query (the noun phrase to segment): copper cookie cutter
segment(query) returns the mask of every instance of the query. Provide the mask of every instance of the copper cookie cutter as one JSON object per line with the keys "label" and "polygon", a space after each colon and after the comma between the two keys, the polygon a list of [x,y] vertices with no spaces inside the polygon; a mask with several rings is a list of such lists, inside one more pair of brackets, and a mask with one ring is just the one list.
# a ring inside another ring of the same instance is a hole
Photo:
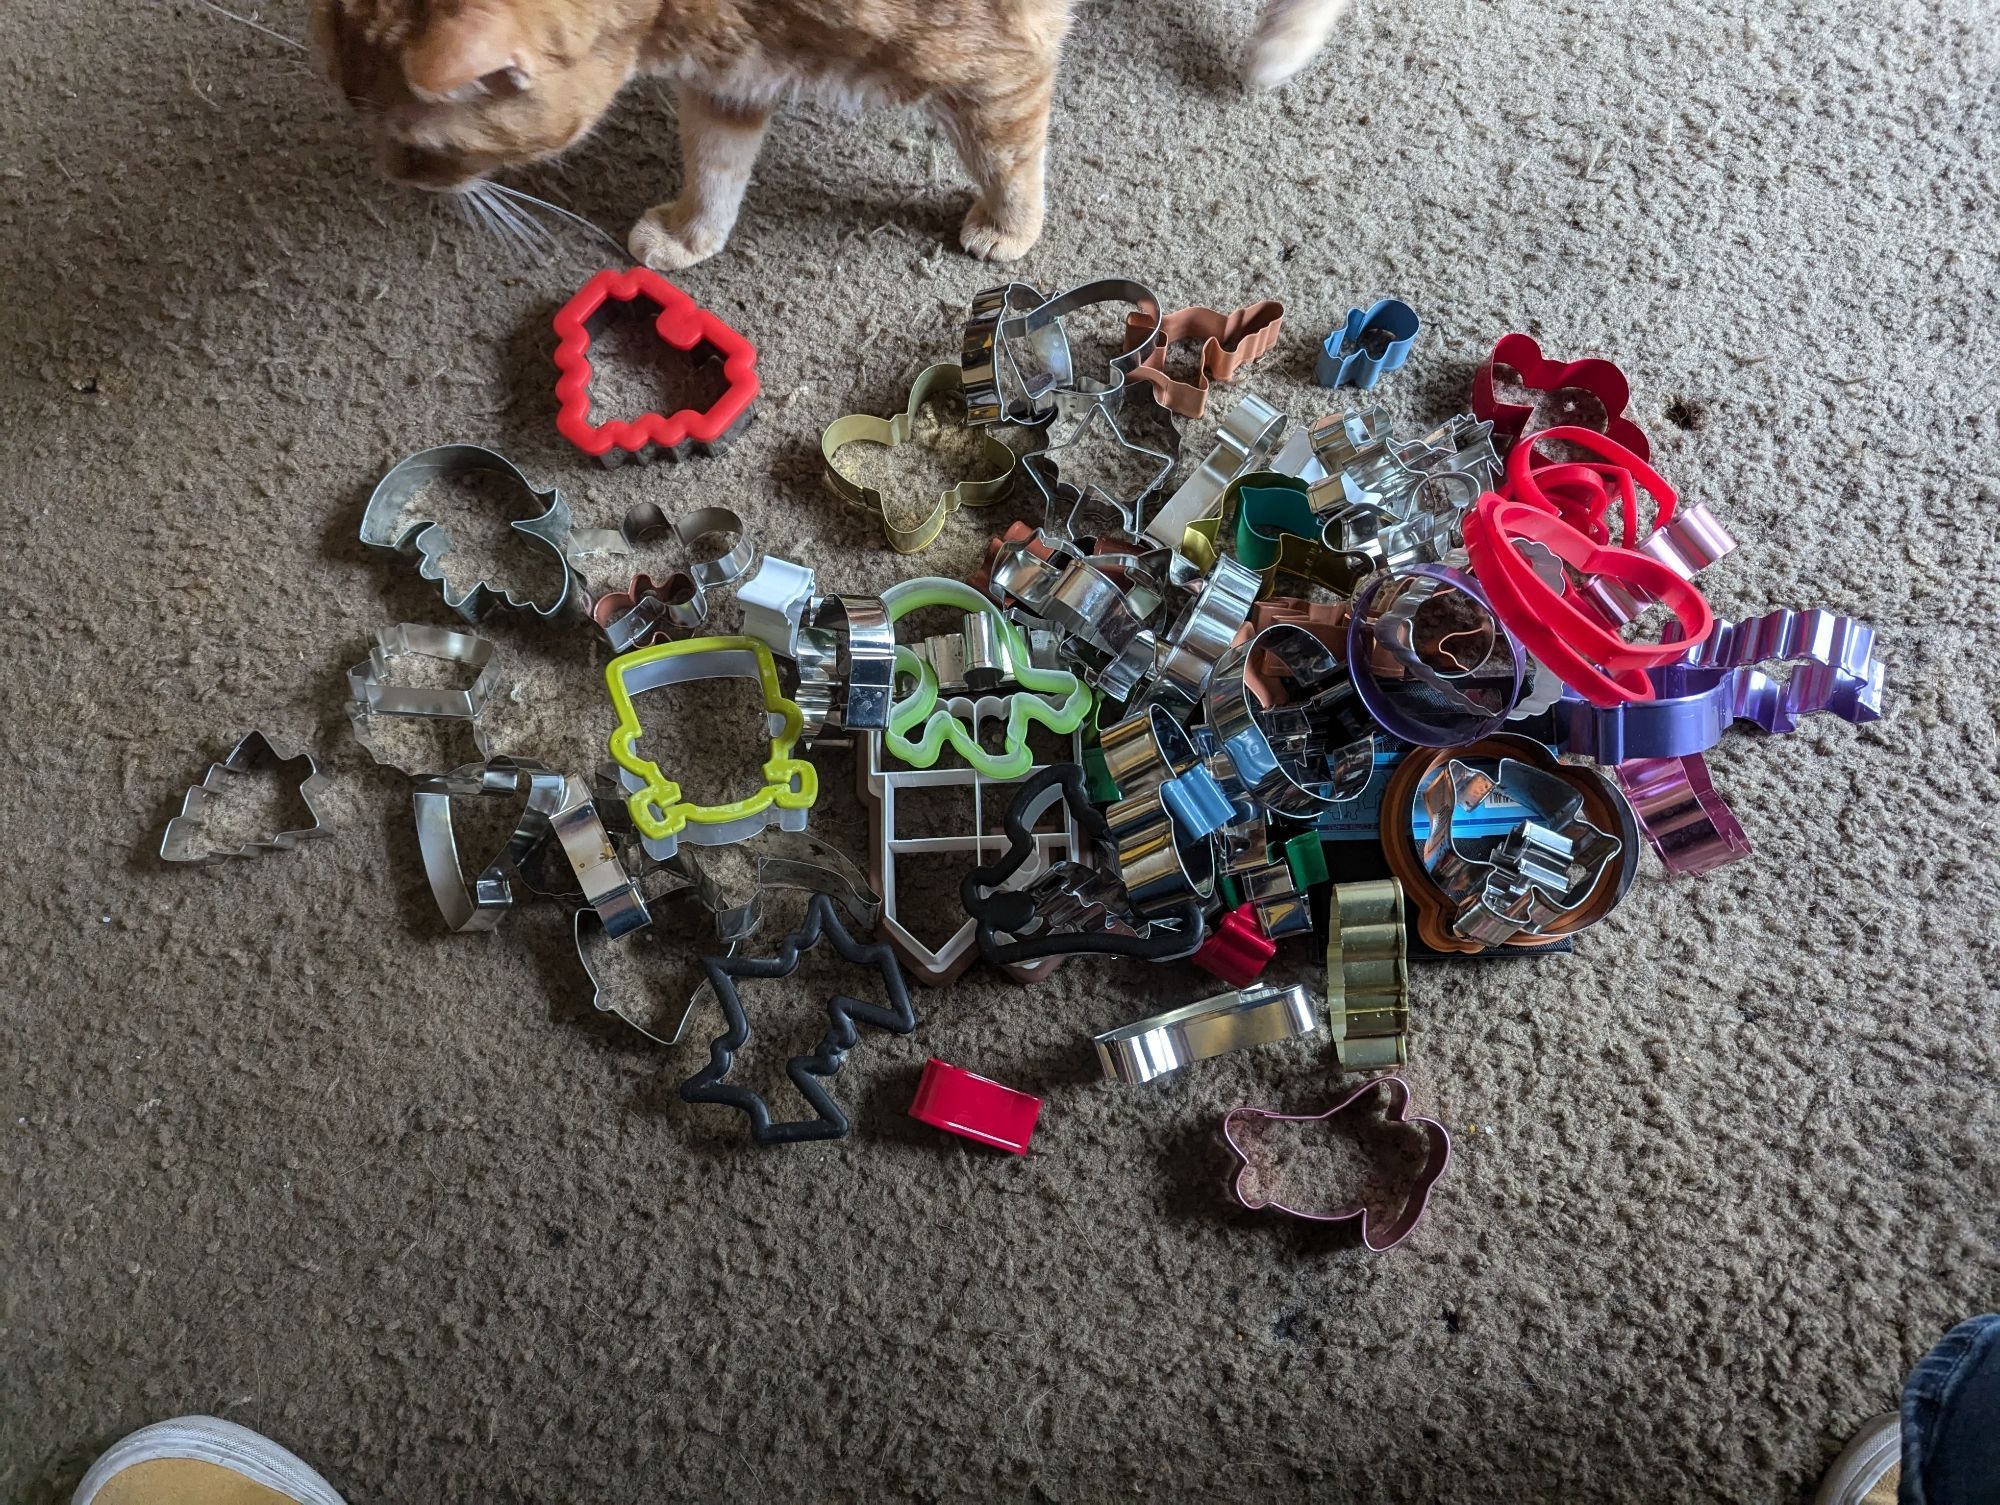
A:
{"label": "copper cookie cutter", "polygon": [[[1267,298],[1227,313],[1205,307],[1190,307],[1167,314],[1157,322],[1157,342],[1147,356],[1129,372],[1129,380],[1150,385],[1157,404],[1186,419],[1205,417],[1210,383],[1232,381],[1243,368],[1268,354],[1277,344],[1285,311],[1281,302]],[[1197,342],[1201,345],[1195,379],[1190,382],[1176,379],[1165,369],[1169,346]],[[1153,335],[1156,324],[1140,312],[1127,315],[1126,341],[1128,350]]]}

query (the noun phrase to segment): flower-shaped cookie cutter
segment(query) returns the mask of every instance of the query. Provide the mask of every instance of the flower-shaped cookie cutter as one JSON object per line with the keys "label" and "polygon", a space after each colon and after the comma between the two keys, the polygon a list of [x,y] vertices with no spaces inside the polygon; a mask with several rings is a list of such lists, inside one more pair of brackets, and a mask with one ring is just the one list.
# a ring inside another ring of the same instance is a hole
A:
{"label": "flower-shaped cookie cutter", "polygon": [[891,548],[902,555],[922,551],[937,539],[950,516],[959,509],[990,506],[1006,498],[1015,485],[1017,456],[1012,449],[989,432],[982,433],[982,477],[961,481],[936,498],[927,514],[914,523],[895,522],[880,491],[851,479],[838,468],[838,453],[852,445],[871,444],[893,448],[915,440],[923,406],[965,391],[959,366],[940,364],[926,368],[912,383],[903,412],[887,419],[861,413],[842,417],[823,429],[821,440],[824,480],[833,494],[850,505],[879,519]]}
{"label": "flower-shaped cookie cutter", "polygon": [[906,644],[896,648],[897,682],[913,686],[892,704],[883,739],[895,758],[916,769],[932,768],[947,744],[983,777],[1002,780],[1019,778],[1035,765],[1027,739],[1030,724],[1039,724],[1064,737],[1076,731],[1089,713],[1093,698],[1090,688],[1069,671],[1035,668],[1025,636],[986,596],[964,582],[935,577],[920,577],[891,586],[880,598],[891,625],[916,611],[937,606],[981,616],[1006,655],[1016,689],[1007,698],[1004,741],[998,754],[984,747],[966,717],[973,703],[942,698],[935,668]]}
{"label": "flower-shaped cookie cutter", "polygon": [[[1602,434],[1645,459],[1650,457],[1650,445],[1644,432],[1624,414],[1630,398],[1629,384],[1619,367],[1609,360],[1591,357],[1564,363],[1546,358],[1536,340],[1523,332],[1503,334],[1489,357],[1475,372],[1470,405],[1476,417],[1491,422],[1499,435],[1510,438],[1520,434],[1535,412],[1533,405],[1504,401],[1497,396],[1496,372],[1508,373],[1519,387],[1556,398],[1568,390],[1587,394],[1603,408]],[[1562,420],[1597,427],[1583,421],[1592,415],[1567,412]]]}
{"label": "flower-shaped cookie cutter", "polygon": [[[604,269],[592,277],[554,316],[553,326],[559,342],[553,358],[557,370],[558,432],[584,452],[612,466],[629,457],[681,459],[692,448],[708,454],[722,445],[745,416],[760,390],[754,345],[713,313],[698,306],[690,296],[646,267]],[[720,355],[724,391],[708,406],[700,410],[683,408],[668,415],[650,411],[632,420],[590,421],[591,321],[609,301],[630,302],[643,298],[659,309],[653,328],[667,346],[691,357],[704,346]]]}
{"label": "flower-shaped cookie cutter", "polygon": [[[1391,1075],[1364,1084],[1321,1114],[1288,1114],[1246,1106],[1231,1110],[1222,1120],[1223,1136],[1241,1166],[1232,1182],[1232,1195],[1247,1211],[1270,1210],[1308,1221],[1337,1224],[1358,1218],[1361,1243],[1372,1252],[1386,1252],[1407,1238],[1422,1218],[1436,1183],[1449,1164],[1451,1144],[1447,1128],[1435,1119],[1410,1114],[1411,1092],[1405,1079]],[[1378,1089],[1390,1097],[1383,1119],[1390,1124],[1418,1126],[1428,1142],[1425,1158],[1406,1191],[1399,1213],[1380,1229],[1370,1207],[1362,1199],[1316,1210],[1256,1195],[1250,1187],[1261,1178],[1236,1133],[1237,1125],[1252,1119],[1287,1123],[1338,1122]]]}
{"label": "flower-shaped cookie cutter", "polygon": [[[274,852],[290,850],[307,841],[332,838],[334,831],[326,824],[318,803],[331,788],[331,779],[320,771],[310,752],[298,750],[255,729],[244,736],[222,761],[210,765],[201,782],[185,791],[181,812],[167,823],[158,854],[167,862],[208,864],[238,858],[251,858]],[[307,773],[297,786],[297,793],[314,823],[309,827],[277,832],[227,849],[205,848],[200,844],[208,806],[232,778],[260,766],[276,766],[302,760],[306,763]]]}
{"label": "flower-shaped cookie cutter", "polygon": [[[1210,383],[1232,381],[1244,367],[1267,355],[1276,345],[1282,329],[1284,310],[1281,301],[1266,299],[1226,313],[1207,307],[1182,308],[1155,321],[1139,310],[1127,315],[1126,341],[1130,348],[1157,332],[1157,344],[1128,374],[1128,382],[1149,384],[1157,404],[1186,419],[1205,417]],[[1170,375],[1165,364],[1170,346],[1198,342],[1200,346],[1195,380],[1186,383]]]}
{"label": "flower-shaped cookie cutter", "polygon": [[[699,846],[727,845],[752,838],[774,821],[784,831],[802,831],[819,790],[814,765],[792,755],[804,725],[799,705],[783,696],[772,655],[765,643],[749,637],[710,637],[660,644],[617,657],[606,666],[606,682],[619,719],[608,746],[628,795],[628,807],[647,854],[659,861],[674,856],[682,839]],[[762,766],[764,786],[742,799],[715,807],[684,802],[681,787],[635,749],[642,732],[633,697],[652,689],[709,678],[747,678],[760,685],[771,738],[770,755]]]}
{"label": "flower-shaped cookie cutter", "polygon": [[1333,330],[1323,343],[1316,363],[1315,382],[1321,387],[1355,387],[1372,390],[1382,376],[1402,368],[1421,329],[1421,321],[1414,309],[1400,299],[1381,299],[1365,309],[1351,309],[1343,325]]}

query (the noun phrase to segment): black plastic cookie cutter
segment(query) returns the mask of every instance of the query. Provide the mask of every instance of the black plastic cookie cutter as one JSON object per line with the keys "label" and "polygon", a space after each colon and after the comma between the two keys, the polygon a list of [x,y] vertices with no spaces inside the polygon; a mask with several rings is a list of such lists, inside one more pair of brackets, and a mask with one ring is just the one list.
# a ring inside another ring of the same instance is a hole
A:
{"label": "black plastic cookie cutter", "polygon": [[[1009,846],[997,864],[972,868],[961,880],[961,903],[975,921],[980,955],[992,965],[1010,965],[1069,955],[1107,955],[1165,962],[1191,956],[1205,939],[1202,907],[1193,897],[1144,923],[1133,918],[1128,897],[1114,874],[1063,860],[1023,889],[1003,889],[1035,853],[1034,825],[1058,797],[1064,801],[1080,833],[1102,848],[1113,844],[1107,818],[1089,799],[1085,772],[1079,765],[1051,764],[1022,783],[1002,822]],[[1084,919],[1090,929],[1062,922]]]}
{"label": "black plastic cookie cutter", "polygon": [[[839,1072],[849,1051],[858,1043],[857,1023],[899,1034],[910,1034],[919,1022],[894,951],[885,943],[858,943],[841,923],[833,898],[819,893],[811,899],[801,928],[785,938],[776,957],[703,957],[704,970],[725,1017],[726,1033],[710,1042],[710,1065],[680,1085],[679,1094],[685,1102],[718,1104],[742,1111],[750,1120],[753,1140],[766,1145],[843,1138],[849,1133],[850,1121],[822,1083]],[[829,1025],[812,1055],[788,1058],[786,1074],[818,1115],[812,1119],[774,1120],[768,1104],[753,1090],[726,1082],[738,1052],[750,1041],[750,1028],[735,984],[742,978],[781,979],[796,972],[802,956],[825,939],[848,964],[875,969],[882,979],[889,1004],[884,1008],[841,993],[826,1001]]]}

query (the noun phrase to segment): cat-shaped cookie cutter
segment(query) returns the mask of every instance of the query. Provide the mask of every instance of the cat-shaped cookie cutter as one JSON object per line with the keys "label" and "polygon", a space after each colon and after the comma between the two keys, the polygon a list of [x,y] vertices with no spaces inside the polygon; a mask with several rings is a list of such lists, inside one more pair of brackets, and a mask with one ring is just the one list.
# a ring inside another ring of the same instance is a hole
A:
{"label": "cat-shaped cookie cutter", "polygon": [[[1361,1244],[1372,1252],[1383,1253],[1404,1241],[1416,1227],[1428,1206],[1435,1185],[1449,1164],[1451,1149],[1450,1133],[1439,1120],[1409,1114],[1412,1093],[1403,1077],[1391,1075],[1364,1084],[1319,1114],[1289,1114],[1248,1106],[1233,1109],[1221,1120],[1224,1140],[1241,1165],[1231,1184],[1231,1196],[1248,1211],[1269,1210],[1307,1221],[1334,1224],[1358,1219]],[[1247,1120],[1293,1123],[1333,1122],[1354,1111],[1364,1098],[1379,1091],[1387,1092],[1390,1100],[1385,1117],[1387,1123],[1417,1125],[1427,1140],[1426,1157],[1406,1193],[1401,1209],[1385,1228],[1378,1228],[1365,1201],[1343,1202],[1327,1208],[1302,1207],[1255,1195],[1250,1185],[1260,1178],[1236,1131]]]}
{"label": "cat-shaped cookie cutter", "polygon": [[[571,556],[619,548],[622,541],[614,530],[575,531],[570,507],[557,488],[539,489],[510,461],[496,452],[473,444],[455,443],[428,448],[402,460],[380,479],[367,502],[359,532],[360,541],[370,549],[417,561],[420,578],[438,583],[446,606],[470,622],[478,622],[496,605],[510,611],[530,610],[545,621],[555,618],[583,582]],[[548,604],[481,579],[455,597],[442,562],[452,546],[450,536],[438,522],[407,515],[411,504],[426,485],[441,480],[461,480],[489,474],[544,510],[537,516],[509,521],[510,529],[552,554],[561,572],[559,589]]]}

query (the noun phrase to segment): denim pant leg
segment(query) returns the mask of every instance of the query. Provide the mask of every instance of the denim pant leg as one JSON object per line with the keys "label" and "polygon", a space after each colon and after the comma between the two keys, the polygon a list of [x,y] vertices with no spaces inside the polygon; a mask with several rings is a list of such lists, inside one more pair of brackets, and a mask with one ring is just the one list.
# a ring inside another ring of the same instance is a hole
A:
{"label": "denim pant leg", "polygon": [[1984,1315],[1964,1321],[1947,1333],[1916,1367],[1906,1385],[1901,1410],[1902,1457],[1898,1505],[2000,1505],[2000,1315]]}

